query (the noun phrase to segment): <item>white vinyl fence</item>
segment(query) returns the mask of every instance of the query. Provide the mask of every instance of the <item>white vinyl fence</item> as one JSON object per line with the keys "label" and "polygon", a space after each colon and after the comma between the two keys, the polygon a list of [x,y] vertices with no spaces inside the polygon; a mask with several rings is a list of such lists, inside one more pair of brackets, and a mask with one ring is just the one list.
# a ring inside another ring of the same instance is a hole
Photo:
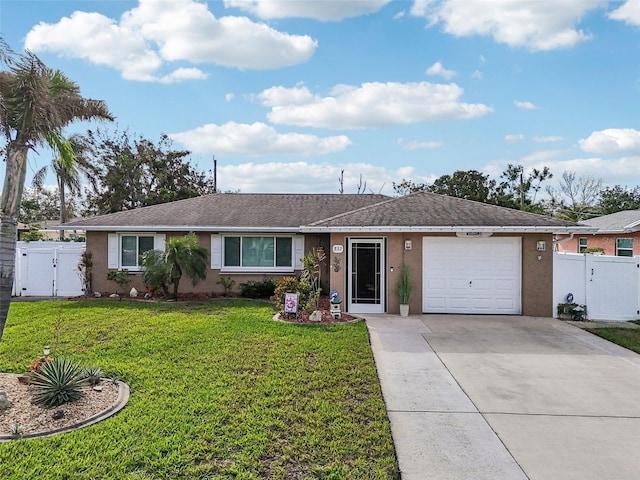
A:
{"label": "white vinyl fence", "polygon": [[566,302],[567,293],[573,293],[575,303],[587,305],[588,320],[621,321],[635,320],[640,318],[640,257],[624,257],[588,254],[583,254],[556,252],[554,256],[553,275],[554,305]]}
{"label": "white vinyl fence", "polygon": [[16,262],[13,296],[59,296],[70,297],[83,295],[82,282],[77,270],[77,266],[85,249],[85,243],[75,242],[17,242],[16,251]]}

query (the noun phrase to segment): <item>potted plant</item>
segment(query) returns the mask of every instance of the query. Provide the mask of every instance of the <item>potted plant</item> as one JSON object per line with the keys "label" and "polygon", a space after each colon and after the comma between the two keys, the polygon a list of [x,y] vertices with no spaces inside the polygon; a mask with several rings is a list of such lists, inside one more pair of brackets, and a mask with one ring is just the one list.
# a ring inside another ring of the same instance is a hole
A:
{"label": "potted plant", "polygon": [[407,266],[403,265],[400,272],[400,276],[397,287],[397,291],[400,303],[400,316],[408,316],[409,312],[409,301],[412,289],[409,270]]}

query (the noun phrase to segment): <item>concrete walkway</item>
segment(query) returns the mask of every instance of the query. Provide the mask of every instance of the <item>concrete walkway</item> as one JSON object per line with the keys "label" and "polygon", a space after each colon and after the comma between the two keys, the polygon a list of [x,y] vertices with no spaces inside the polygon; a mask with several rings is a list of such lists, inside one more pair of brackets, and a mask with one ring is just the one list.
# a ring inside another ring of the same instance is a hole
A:
{"label": "concrete walkway", "polygon": [[368,315],[367,323],[403,480],[458,480],[462,479],[487,480],[639,479],[640,473],[640,356],[563,322],[549,318],[490,316],[429,315],[404,318],[391,315]]}

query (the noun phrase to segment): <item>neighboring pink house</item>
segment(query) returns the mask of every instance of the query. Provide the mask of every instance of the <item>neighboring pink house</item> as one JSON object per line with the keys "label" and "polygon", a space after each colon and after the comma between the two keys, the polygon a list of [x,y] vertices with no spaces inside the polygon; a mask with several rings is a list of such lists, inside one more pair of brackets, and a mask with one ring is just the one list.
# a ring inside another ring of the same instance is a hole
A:
{"label": "neighboring pink house", "polygon": [[640,210],[627,210],[582,221],[581,224],[599,228],[596,234],[577,234],[569,239],[558,238],[557,247],[558,251],[577,253],[583,253],[585,249],[602,248],[605,255],[620,256],[635,256],[640,255]]}

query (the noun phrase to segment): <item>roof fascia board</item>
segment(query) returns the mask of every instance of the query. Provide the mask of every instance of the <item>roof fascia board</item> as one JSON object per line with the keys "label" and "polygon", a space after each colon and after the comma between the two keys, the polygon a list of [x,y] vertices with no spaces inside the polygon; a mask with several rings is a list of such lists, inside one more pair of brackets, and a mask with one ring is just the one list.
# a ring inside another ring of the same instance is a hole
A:
{"label": "roof fascia board", "polygon": [[262,232],[287,233],[300,233],[300,227],[231,227],[209,226],[136,226],[129,225],[125,226],[78,226],[73,228],[81,229],[88,231],[112,231],[159,232],[175,231],[196,232],[247,232],[258,233]]}
{"label": "roof fascia board", "polygon": [[387,227],[375,226],[371,227],[359,226],[322,227],[318,226],[304,226],[300,228],[302,233],[320,233],[325,232],[346,233],[369,232],[392,232],[405,233],[409,232],[424,233],[449,233],[462,232],[519,233],[596,233],[599,229],[592,227],[554,227],[546,226],[542,227],[529,226],[521,227],[513,226],[509,227],[463,226],[391,226]]}

